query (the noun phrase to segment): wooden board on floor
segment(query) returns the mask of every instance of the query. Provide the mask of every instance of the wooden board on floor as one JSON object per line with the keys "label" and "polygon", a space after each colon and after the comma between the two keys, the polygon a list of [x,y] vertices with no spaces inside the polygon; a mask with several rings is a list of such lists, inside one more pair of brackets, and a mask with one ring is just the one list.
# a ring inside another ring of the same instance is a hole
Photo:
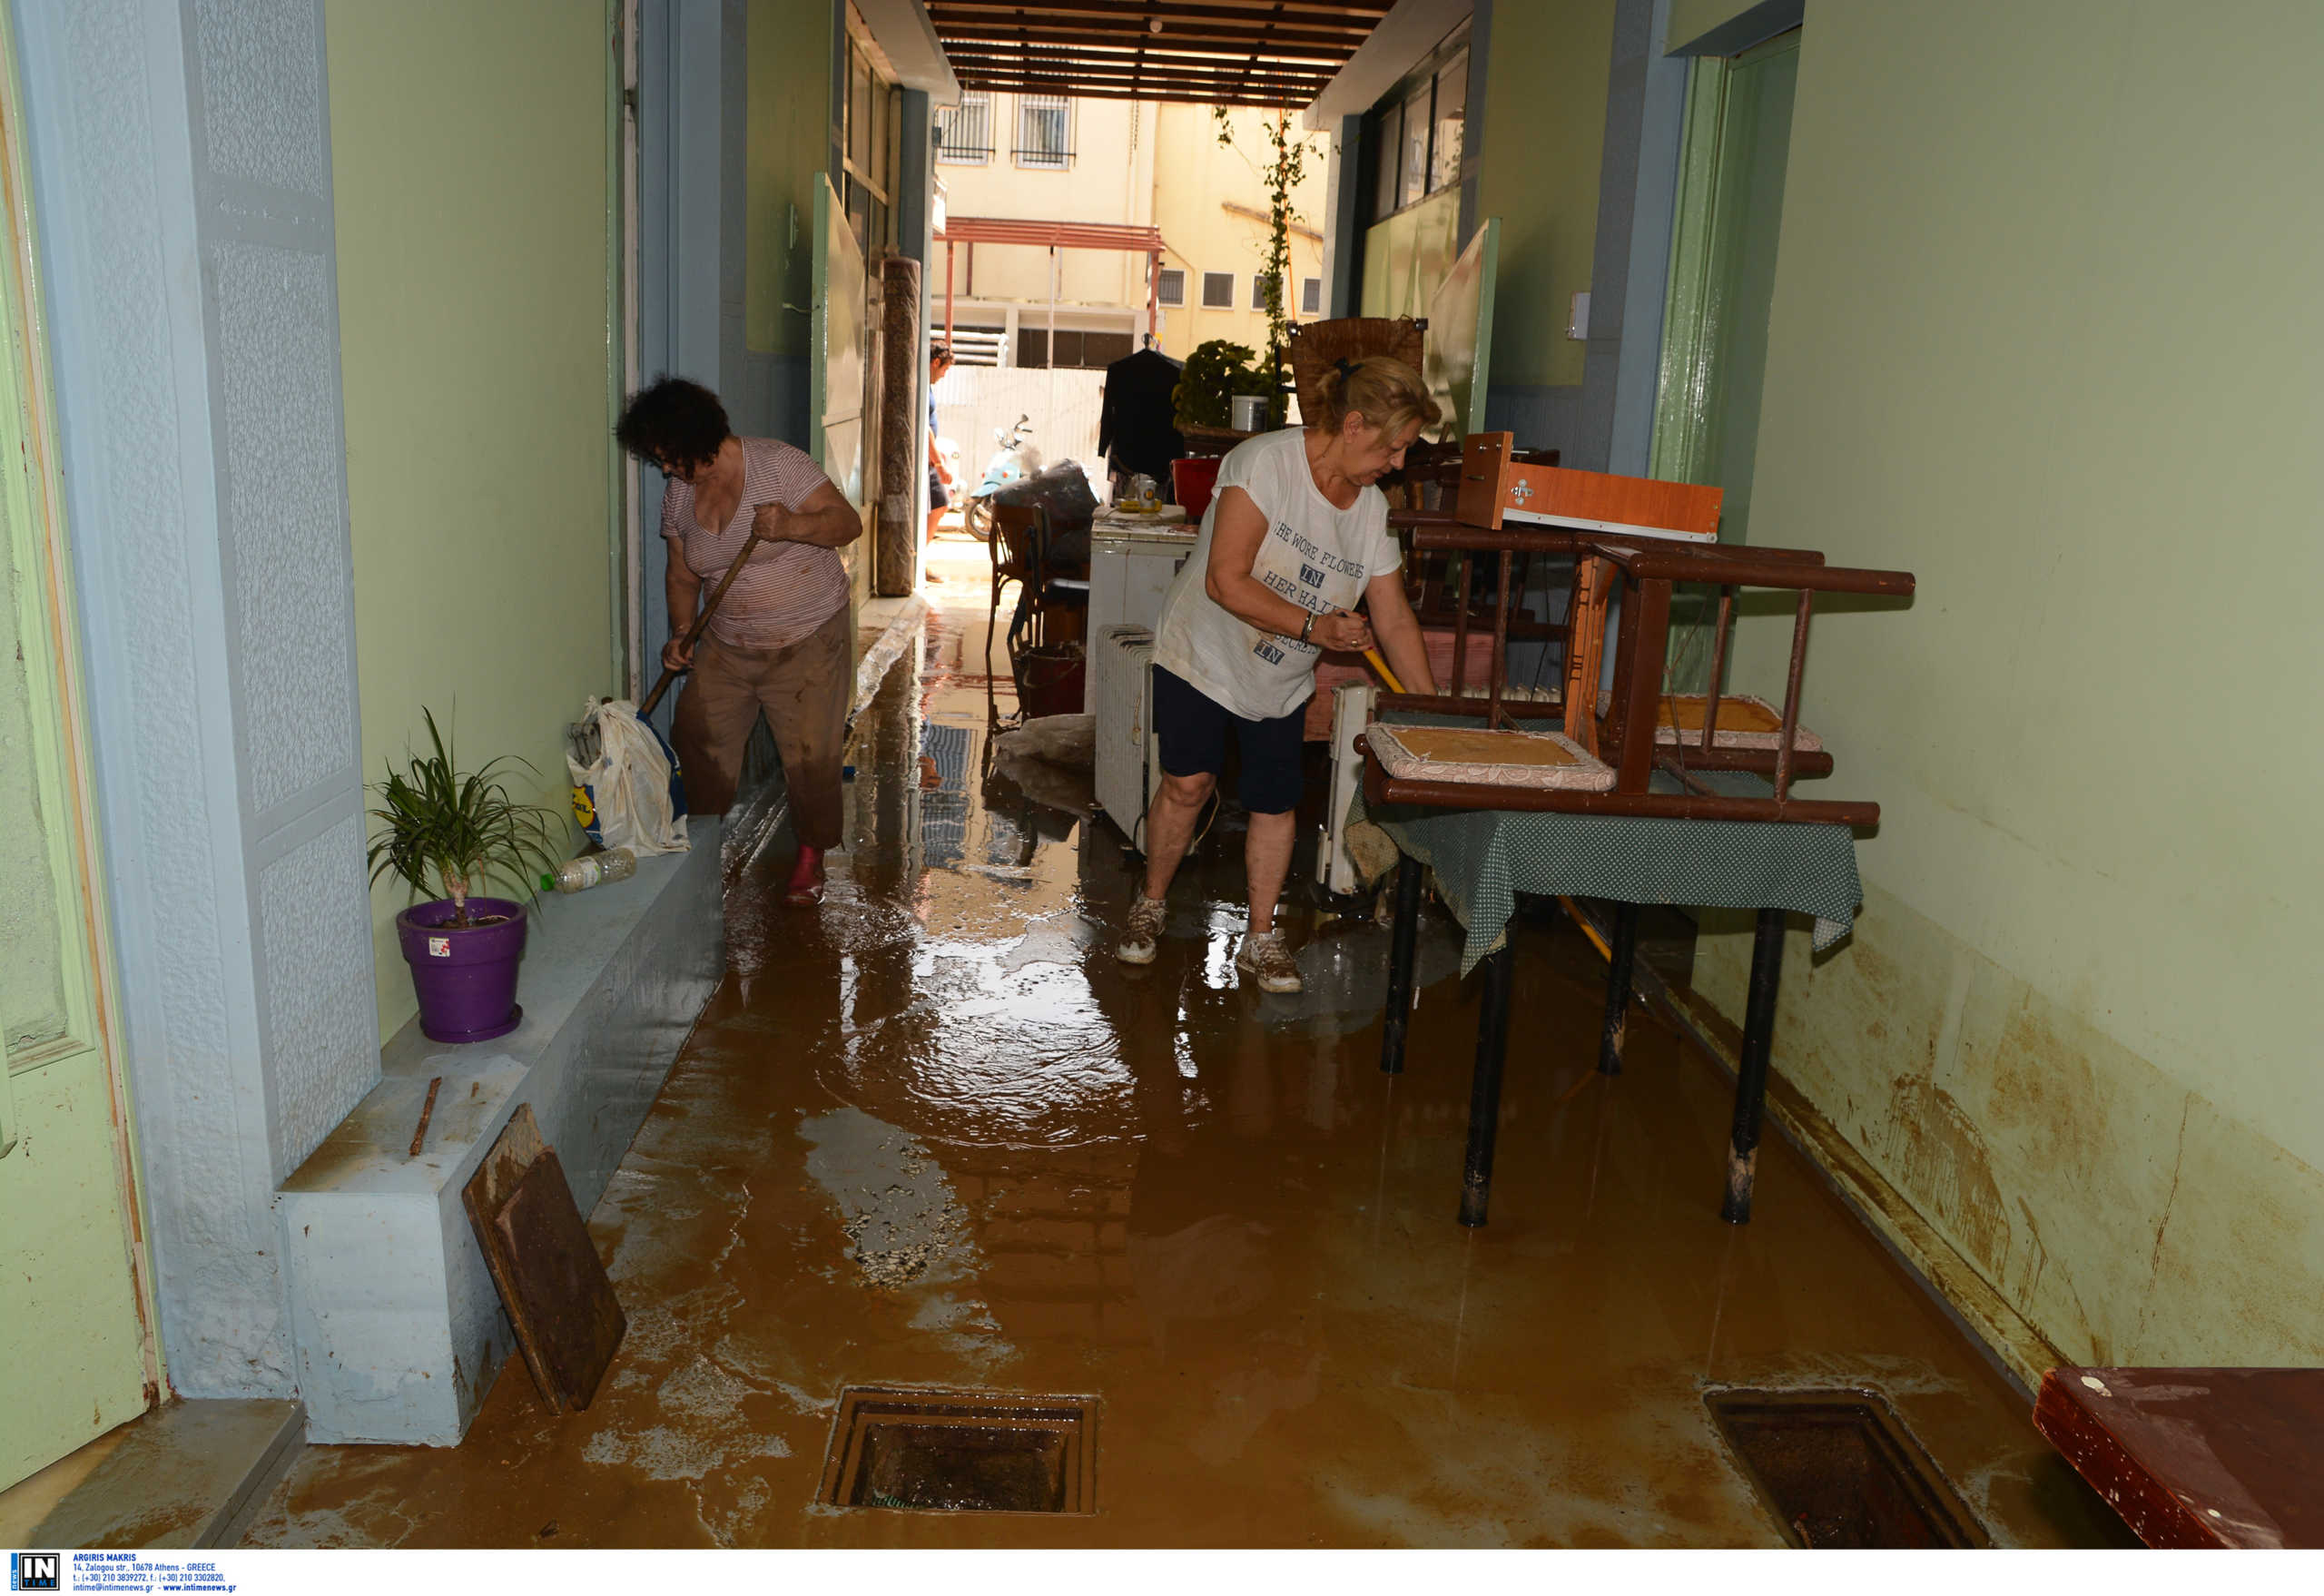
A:
{"label": "wooden board on floor", "polygon": [[558,1398],[576,1410],[586,1409],[625,1332],[625,1319],[566,1182],[555,1149],[549,1148],[528,1167],[494,1222],[512,1267],[513,1292],[505,1292],[513,1320],[527,1319]]}
{"label": "wooden board on floor", "polygon": [[546,1148],[528,1105],[519,1105],[506,1130],[463,1191],[463,1200],[537,1390],[552,1412],[586,1408],[625,1331],[625,1320],[552,1148]]}

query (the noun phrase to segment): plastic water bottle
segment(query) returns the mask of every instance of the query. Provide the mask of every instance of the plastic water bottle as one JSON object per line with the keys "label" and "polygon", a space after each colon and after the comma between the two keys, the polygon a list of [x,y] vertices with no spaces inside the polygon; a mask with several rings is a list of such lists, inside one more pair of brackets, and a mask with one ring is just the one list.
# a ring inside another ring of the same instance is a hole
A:
{"label": "plastic water bottle", "polygon": [[567,893],[578,892],[605,882],[627,880],[636,873],[636,856],[632,849],[622,847],[594,854],[584,854],[567,862],[555,873],[544,872],[539,881],[542,890]]}

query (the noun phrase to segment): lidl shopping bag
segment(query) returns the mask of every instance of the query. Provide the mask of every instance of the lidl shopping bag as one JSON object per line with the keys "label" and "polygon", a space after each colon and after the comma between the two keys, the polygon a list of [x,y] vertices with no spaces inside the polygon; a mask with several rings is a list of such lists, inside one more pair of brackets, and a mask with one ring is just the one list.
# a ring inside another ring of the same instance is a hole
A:
{"label": "lidl shopping bag", "polygon": [[628,700],[590,699],[585,706],[584,722],[595,725],[599,756],[587,765],[567,756],[575,815],[590,839],[606,848],[626,847],[642,855],[687,851],[689,847],[682,777],[675,752],[650,723],[641,721]]}

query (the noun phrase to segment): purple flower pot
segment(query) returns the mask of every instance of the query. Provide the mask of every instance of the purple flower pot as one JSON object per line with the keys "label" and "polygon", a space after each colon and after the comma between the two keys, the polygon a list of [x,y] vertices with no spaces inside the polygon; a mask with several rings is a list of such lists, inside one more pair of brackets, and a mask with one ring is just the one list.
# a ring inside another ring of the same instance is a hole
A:
{"label": "purple flower pot", "polygon": [[525,906],[511,901],[473,895],[467,901],[471,916],[498,914],[509,917],[499,923],[459,929],[448,926],[456,910],[450,899],[414,905],[396,917],[401,951],[411,968],[424,1035],[438,1042],[459,1043],[488,1039],[514,1030],[523,1015],[514,1000],[519,959],[526,941],[527,922]]}

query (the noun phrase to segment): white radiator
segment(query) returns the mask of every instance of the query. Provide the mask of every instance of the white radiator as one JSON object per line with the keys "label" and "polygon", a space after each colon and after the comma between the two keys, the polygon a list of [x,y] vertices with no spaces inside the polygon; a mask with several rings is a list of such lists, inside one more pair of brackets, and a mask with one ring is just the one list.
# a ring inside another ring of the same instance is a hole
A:
{"label": "white radiator", "polygon": [[1376,688],[1369,681],[1343,683],[1334,688],[1329,798],[1316,854],[1316,881],[1325,891],[1341,894],[1354,894],[1362,885],[1344,842],[1348,811],[1363,778],[1363,761],[1353,744],[1372,716]]}
{"label": "white radiator", "polygon": [[1153,633],[1144,626],[1116,625],[1099,632],[1090,674],[1095,729],[1095,794],[1098,803],[1134,847],[1142,848],[1143,818],[1159,778],[1158,754],[1152,729],[1150,670],[1153,654]]}

